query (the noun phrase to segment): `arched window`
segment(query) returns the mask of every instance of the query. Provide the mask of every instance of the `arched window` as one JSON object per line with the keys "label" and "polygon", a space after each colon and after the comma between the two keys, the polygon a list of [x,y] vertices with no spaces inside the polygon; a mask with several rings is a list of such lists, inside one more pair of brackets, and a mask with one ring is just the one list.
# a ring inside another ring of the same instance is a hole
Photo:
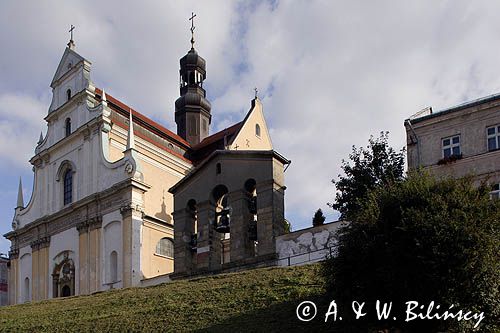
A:
{"label": "arched window", "polygon": [[63,188],[64,196],[64,205],[66,205],[72,202],[72,191],[73,175],[73,171],[69,168],[64,175],[64,184]]}
{"label": "arched window", "polygon": [[71,119],[69,118],[67,118],[65,122],[65,135],[66,137],[70,135],[71,133]]}
{"label": "arched window", "polygon": [[24,302],[29,302],[30,300],[30,280],[27,276],[24,281]]}
{"label": "arched window", "polygon": [[110,255],[110,282],[117,282],[118,278],[117,274],[118,268],[118,258],[117,253],[116,251],[112,251]]}
{"label": "arched window", "polygon": [[72,96],[71,95],[71,89],[69,89],[66,91],[67,101],[69,101],[70,100]]}
{"label": "arched window", "polygon": [[161,238],[156,247],[156,254],[173,258],[174,256],[174,245],[173,241],[169,238]]}
{"label": "arched window", "polygon": [[260,137],[261,135],[261,129],[259,124],[256,124],[255,128],[255,132],[256,136]]}

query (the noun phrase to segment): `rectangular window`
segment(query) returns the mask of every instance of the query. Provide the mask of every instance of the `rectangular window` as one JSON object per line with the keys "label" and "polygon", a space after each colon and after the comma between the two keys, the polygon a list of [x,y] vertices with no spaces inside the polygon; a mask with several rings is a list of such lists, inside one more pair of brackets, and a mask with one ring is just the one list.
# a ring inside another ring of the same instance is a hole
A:
{"label": "rectangular window", "polygon": [[449,137],[442,140],[443,158],[447,158],[453,155],[457,156],[461,154],[460,143],[460,137],[458,134],[457,136]]}
{"label": "rectangular window", "polygon": [[492,191],[490,193],[491,198],[494,199],[500,199],[500,184],[495,184],[494,186],[493,184]]}
{"label": "rectangular window", "polygon": [[488,151],[493,151],[499,149],[500,149],[500,126],[498,125],[491,127],[487,128],[487,139]]}

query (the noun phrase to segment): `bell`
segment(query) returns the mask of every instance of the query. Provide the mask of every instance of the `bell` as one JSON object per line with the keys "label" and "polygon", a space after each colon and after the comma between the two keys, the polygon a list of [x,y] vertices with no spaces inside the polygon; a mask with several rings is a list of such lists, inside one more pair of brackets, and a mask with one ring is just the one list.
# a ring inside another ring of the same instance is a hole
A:
{"label": "bell", "polygon": [[228,213],[223,211],[222,214],[219,219],[218,222],[215,227],[215,230],[220,233],[229,233],[230,231],[230,218]]}
{"label": "bell", "polygon": [[252,214],[257,214],[257,198],[258,197],[254,196],[250,198],[248,204],[249,212]]}
{"label": "bell", "polygon": [[189,244],[191,251],[197,251],[197,234],[192,234],[191,237]]}
{"label": "bell", "polygon": [[252,241],[256,241],[257,239],[257,222],[255,221],[250,221],[249,225],[248,226],[248,231],[249,239]]}

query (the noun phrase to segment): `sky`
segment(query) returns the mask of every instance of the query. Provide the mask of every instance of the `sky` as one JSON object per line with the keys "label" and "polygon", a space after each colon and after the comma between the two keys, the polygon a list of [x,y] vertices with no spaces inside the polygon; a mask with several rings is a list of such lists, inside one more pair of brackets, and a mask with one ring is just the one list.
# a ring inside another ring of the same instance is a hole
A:
{"label": "sky", "polygon": [[[206,95],[212,104],[212,133],[241,120],[248,111],[257,86],[275,149],[293,162],[286,172],[286,215],[295,230],[310,226],[314,211],[321,207],[330,222],[339,216],[326,205],[334,199],[335,189],[330,180],[339,177],[341,160],[347,158],[353,146],[366,146],[370,136],[389,130],[390,144],[397,149],[405,147],[404,119],[430,105],[435,111],[469,100],[500,92],[500,1],[341,1],[317,0],[299,1],[45,1],[3,0],[0,5],[0,234],[10,231],[17,195],[18,180],[22,177],[25,203],[29,201],[33,183],[32,167],[28,161],[32,156],[41,131],[46,134],[45,118],[51,101],[50,83],[69,39],[69,26],[75,25],[74,37],[77,52],[92,62],[91,79],[98,87],[175,132],[174,102],[178,95],[178,61],[190,48],[189,16],[195,11],[195,48],[207,61]],[[10,242],[0,236],[0,254],[8,251]]]}

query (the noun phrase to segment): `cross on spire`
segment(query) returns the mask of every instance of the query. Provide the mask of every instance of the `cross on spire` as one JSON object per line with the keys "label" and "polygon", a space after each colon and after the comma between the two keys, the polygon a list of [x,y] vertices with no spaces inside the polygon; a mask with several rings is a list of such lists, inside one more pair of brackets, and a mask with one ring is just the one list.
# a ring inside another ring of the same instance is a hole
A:
{"label": "cross on spire", "polygon": [[194,18],[196,17],[196,13],[195,15],[193,11],[192,14],[190,18],[189,19],[191,22],[191,26],[190,30],[192,35],[191,41],[192,47],[193,50],[194,48],[194,41],[195,43],[194,36],[194,32],[195,28],[194,23]]}
{"label": "cross on spire", "polygon": [[75,28],[76,27],[71,24],[69,32],[70,34],[70,40],[68,44],[68,47],[71,49],[73,49],[75,45],[73,39],[73,31]]}
{"label": "cross on spire", "polygon": [[258,98],[258,90],[256,86],[254,89],[255,94],[255,98]]}

